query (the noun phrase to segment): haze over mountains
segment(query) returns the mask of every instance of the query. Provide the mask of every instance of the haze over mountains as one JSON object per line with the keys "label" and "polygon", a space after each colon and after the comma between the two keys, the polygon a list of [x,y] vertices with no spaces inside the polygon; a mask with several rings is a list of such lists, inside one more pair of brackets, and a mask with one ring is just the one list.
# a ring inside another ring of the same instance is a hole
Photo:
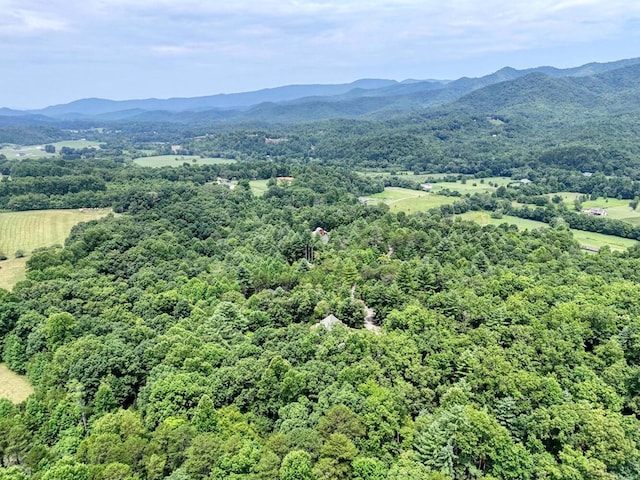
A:
{"label": "haze over mountains", "polygon": [[81,120],[96,121],[176,122],[183,123],[270,121],[287,123],[335,118],[359,118],[382,119],[434,108],[498,113],[535,107],[540,113],[561,107],[569,109],[619,109],[640,106],[640,57],[606,63],[590,63],[576,68],[560,69],[547,66],[521,70],[506,67],[492,74],[478,78],[461,78],[453,81],[439,80],[407,80],[402,82],[382,79],[362,79],[348,84],[326,85],[291,85],[243,93],[223,94],[190,98],[148,99],[119,101],[91,98],[29,111],[22,111],[0,108],[0,124],[42,124]]}

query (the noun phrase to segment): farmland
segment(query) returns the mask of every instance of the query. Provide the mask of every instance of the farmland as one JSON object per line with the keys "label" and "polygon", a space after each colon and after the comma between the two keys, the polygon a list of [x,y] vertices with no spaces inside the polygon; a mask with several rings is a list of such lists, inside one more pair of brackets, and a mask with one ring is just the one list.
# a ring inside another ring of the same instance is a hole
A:
{"label": "farmland", "polygon": [[[63,243],[70,232],[72,227],[78,223],[103,217],[109,213],[111,209],[83,209],[79,210],[50,210],[0,213],[0,250],[10,259],[0,262],[0,287],[10,289],[18,281],[24,278],[24,269],[26,258],[35,249]],[[20,250],[25,257],[14,258]]]}
{"label": "farmland", "polygon": [[201,158],[200,156],[192,155],[162,155],[156,156],[142,157],[134,159],[134,163],[139,166],[156,168],[170,166],[180,166],[186,163],[202,165],[219,164],[228,164],[236,162],[232,159],[218,158]]}
{"label": "farmland", "polygon": [[25,378],[9,370],[6,365],[2,363],[0,366],[0,399],[7,399],[14,403],[20,403],[28,398],[33,392],[33,388]]}
{"label": "farmland", "polygon": [[267,183],[268,185],[268,180],[253,180],[249,182],[252,193],[257,196],[261,196],[266,192],[268,188]]}
{"label": "farmland", "polygon": [[[622,251],[638,243],[634,240],[614,236],[574,229],[570,229],[575,240],[583,247],[595,247],[600,248],[608,245],[613,251]],[[547,224],[542,222],[506,215],[501,218],[492,218],[489,212],[479,211],[470,211],[458,216],[464,219],[473,221],[483,226],[488,224],[497,225],[505,223],[516,225],[519,230],[542,228],[548,228]]]}
{"label": "farmland", "polygon": [[0,145],[0,154],[11,160],[14,159],[24,159],[43,158],[57,155],[62,147],[66,147],[78,149],[94,147],[92,148],[99,148],[97,141],[79,140],[72,140],[68,141],[63,141],[50,144],[56,148],[56,154],[49,154],[44,151],[44,145],[36,145],[24,146],[9,144]]}
{"label": "farmland", "polygon": [[391,211],[396,212],[414,213],[429,210],[444,205],[454,203],[458,197],[450,197],[427,192],[397,187],[387,187],[383,192],[366,197],[368,203],[372,204],[381,203],[389,204]]}

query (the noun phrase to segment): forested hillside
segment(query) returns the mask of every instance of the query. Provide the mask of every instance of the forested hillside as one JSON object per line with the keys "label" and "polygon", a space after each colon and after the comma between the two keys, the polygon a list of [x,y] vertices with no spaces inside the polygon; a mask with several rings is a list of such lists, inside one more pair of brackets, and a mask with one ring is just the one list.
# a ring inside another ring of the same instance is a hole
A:
{"label": "forested hillside", "polygon": [[[368,206],[355,199],[381,187],[343,169],[272,166],[293,177],[292,183],[272,181],[263,197],[253,196],[245,179],[234,190],[205,181],[210,167],[150,170],[116,167],[108,181],[137,173],[136,191],[121,195],[114,204],[119,215],[77,226],[63,247],[42,251],[28,260],[27,280],[0,294],[2,361],[31,380],[36,393],[20,406],[0,401],[2,479],[301,479],[634,478],[640,475],[638,361],[640,321],[640,250],[584,255],[564,227],[521,233],[509,225],[483,227],[434,212],[419,215],[391,214],[384,205]],[[374,325],[364,329],[365,306],[375,311]],[[341,321],[327,328],[318,324],[331,314]],[[318,226],[328,231],[328,241],[312,233]],[[255,173],[265,166],[247,164]]]}
{"label": "forested hillside", "polygon": [[[486,77],[445,82],[369,83],[331,98],[316,97],[244,107],[232,123],[223,111],[108,111],[93,119],[56,119],[5,111],[0,118],[0,210],[17,217],[29,210],[98,209],[106,217],[74,226],[64,244],[24,254],[17,232],[10,252],[0,252],[0,276],[8,256],[26,266],[11,290],[0,290],[0,382],[8,368],[20,375],[23,403],[0,399],[0,480],[177,480],[246,479],[303,480],[640,479],[640,245],[640,131],[636,59],[564,70],[542,67],[529,72],[504,69]],[[578,234],[601,235],[602,244],[577,243]],[[464,218],[490,218],[485,227]]]}

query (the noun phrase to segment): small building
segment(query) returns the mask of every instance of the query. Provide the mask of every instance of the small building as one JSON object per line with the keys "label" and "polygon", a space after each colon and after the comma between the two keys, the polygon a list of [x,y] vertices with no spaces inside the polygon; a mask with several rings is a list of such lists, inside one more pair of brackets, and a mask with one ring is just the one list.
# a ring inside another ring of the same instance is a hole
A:
{"label": "small building", "polygon": [[433,188],[433,184],[428,182],[426,183],[421,184],[421,188],[424,190],[429,191]]}
{"label": "small building", "polygon": [[315,236],[320,236],[321,239],[324,244],[328,243],[329,239],[329,232],[322,228],[322,227],[318,227],[311,233]]}
{"label": "small building", "polygon": [[330,331],[337,325],[343,325],[343,322],[342,322],[336,317],[332,314],[331,314],[313,326],[313,328],[318,328],[323,327],[327,330]]}
{"label": "small building", "polygon": [[594,216],[605,216],[607,215],[607,211],[603,208],[599,207],[592,207],[584,212]]}
{"label": "small building", "polygon": [[527,178],[524,178],[519,181],[522,184],[529,184],[533,182]]}
{"label": "small building", "polygon": [[591,172],[584,172],[581,174],[585,177],[592,177],[593,175],[593,173]]}

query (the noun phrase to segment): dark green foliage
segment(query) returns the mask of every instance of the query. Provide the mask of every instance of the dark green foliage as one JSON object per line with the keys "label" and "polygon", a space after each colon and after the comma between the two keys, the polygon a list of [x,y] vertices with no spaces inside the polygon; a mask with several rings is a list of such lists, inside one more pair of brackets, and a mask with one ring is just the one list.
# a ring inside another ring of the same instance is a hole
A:
{"label": "dark green foliage", "polygon": [[[0,291],[0,341],[4,363],[29,377],[37,392],[20,407],[0,402],[0,478],[149,479],[252,478],[281,479],[634,478],[640,475],[640,447],[638,443],[640,332],[640,250],[584,256],[561,222],[547,230],[519,232],[508,225],[482,227],[436,212],[409,216],[358,202],[357,197],[382,190],[382,181],[291,157],[312,137],[316,154],[332,162],[344,156],[355,163],[380,162],[382,153],[394,164],[489,171],[520,168],[511,159],[493,160],[499,151],[489,144],[466,163],[465,155],[482,143],[465,142],[497,126],[461,114],[432,118],[413,125],[330,123],[323,132],[304,125],[285,142],[271,144],[244,131],[223,131],[191,142],[201,147],[241,153],[250,148],[290,159],[221,166],[144,170],[101,159],[3,163],[25,192],[4,197],[15,205],[35,194],[44,201],[102,198],[120,214],[75,227],[64,247],[44,250],[29,257],[27,279],[10,292]],[[522,160],[543,166],[533,185],[498,189],[495,195],[463,196],[444,213],[483,209],[552,221],[560,214],[569,225],[593,223],[545,195],[572,186],[589,195],[605,192],[636,196],[637,184],[627,178],[571,172],[609,154],[591,145],[559,147],[545,146]],[[273,181],[262,198],[246,189],[209,184],[221,176],[245,179],[293,176],[291,184]],[[105,189],[53,193],[60,183],[92,179]],[[373,332],[363,328],[365,306],[375,311]],[[317,323],[331,313],[343,322],[329,329]],[[501,116],[513,136],[527,125]],[[311,234],[318,226],[330,232],[327,244]],[[450,141],[458,146],[446,153],[436,143]],[[530,204],[509,210],[512,200]],[[156,136],[141,129],[131,136]]]}

